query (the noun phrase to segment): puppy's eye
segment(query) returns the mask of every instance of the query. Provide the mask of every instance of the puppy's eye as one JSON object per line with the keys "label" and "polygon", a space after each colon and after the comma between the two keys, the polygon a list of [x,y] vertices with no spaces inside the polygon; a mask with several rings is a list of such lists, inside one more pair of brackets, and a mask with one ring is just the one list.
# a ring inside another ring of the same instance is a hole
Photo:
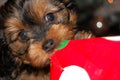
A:
{"label": "puppy's eye", "polygon": [[52,21],[56,18],[55,17],[53,13],[49,13],[45,16],[45,20],[48,21]]}
{"label": "puppy's eye", "polygon": [[19,34],[19,39],[23,41],[24,41],[28,40],[27,33],[26,31],[21,31]]}

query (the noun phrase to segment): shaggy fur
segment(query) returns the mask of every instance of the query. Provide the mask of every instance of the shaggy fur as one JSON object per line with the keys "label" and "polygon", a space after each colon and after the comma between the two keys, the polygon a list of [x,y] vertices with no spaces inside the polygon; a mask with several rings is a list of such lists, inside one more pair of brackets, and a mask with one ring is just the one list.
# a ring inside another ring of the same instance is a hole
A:
{"label": "shaggy fur", "polygon": [[[73,0],[7,0],[7,2],[1,7],[0,8],[0,80],[49,80],[50,78],[50,57],[54,52],[61,42],[62,41],[68,39],[81,39],[95,37],[92,33],[91,31],[86,32],[84,25],[83,26],[78,28],[80,31],[76,30],[76,24],[77,16],[75,10],[76,9]],[[90,25],[92,25],[90,30],[91,30],[98,36],[110,35],[109,34],[109,33],[116,34],[120,33],[117,29],[119,28],[114,27],[114,30],[112,26],[109,30],[108,24],[106,24],[106,20],[104,21],[104,18],[103,18],[99,20],[104,22],[107,27],[105,27],[103,25],[103,29],[98,29],[93,25],[94,21],[90,22]],[[82,24],[80,23],[79,23],[80,26]],[[87,25],[85,24],[87,23],[82,23],[83,24]],[[113,19],[109,20],[112,21],[112,20]],[[108,33],[106,33],[107,30]],[[96,17],[95,20],[96,22]]]}
{"label": "shaggy fur", "polygon": [[72,39],[74,36],[75,32],[74,28],[76,27],[76,19],[77,17],[73,7],[74,7],[71,1],[65,0],[8,0],[2,8],[1,7],[0,14],[0,80],[49,80],[49,72],[50,62],[49,58],[59,45],[61,41],[68,39]]}

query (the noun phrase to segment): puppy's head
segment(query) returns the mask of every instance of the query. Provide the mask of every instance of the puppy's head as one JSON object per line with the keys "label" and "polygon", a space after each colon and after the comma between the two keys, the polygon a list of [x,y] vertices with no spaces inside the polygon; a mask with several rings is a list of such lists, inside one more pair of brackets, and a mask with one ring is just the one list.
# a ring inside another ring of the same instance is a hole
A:
{"label": "puppy's head", "polygon": [[76,14],[72,11],[67,8],[64,4],[68,0],[57,1],[59,0],[8,0],[8,1],[3,7],[1,11],[2,21],[5,21],[1,24],[4,28],[3,33],[4,31],[4,36],[7,43],[12,51],[12,53],[11,54],[24,63],[27,64],[31,65],[35,67],[43,67],[48,65],[49,63],[49,58],[55,49],[59,46],[60,42],[66,39],[71,39],[73,36],[74,32],[73,28],[75,27],[76,19]]}

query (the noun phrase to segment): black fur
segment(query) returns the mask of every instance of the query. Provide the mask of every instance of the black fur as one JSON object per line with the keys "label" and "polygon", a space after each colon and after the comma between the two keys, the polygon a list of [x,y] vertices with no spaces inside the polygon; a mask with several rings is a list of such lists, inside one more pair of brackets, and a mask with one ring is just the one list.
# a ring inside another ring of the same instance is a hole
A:
{"label": "black fur", "polygon": [[[15,18],[14,11],[18,11],[22,14],[23,13],[22,10],[23,6],[25,1],[30,1],[28,0],[8,0],[6,4],[5,2],[5,5],[3,5],[0,11],[0,80],[16,80],[17,76],[21,73],[23,72],[21,71],[27,70],[29,74],[30,73],[37,73],[35,72],[44,70],[44,73],[48,74],[50,70],[49,71],[50,67],[49,69],[50,66],[49,65],[43,68],[38,68],[32,67],[29,65],[24,64],[22,63],[11,55],[11,52],[12,54],[10,47],[9,49],[9,45],[8,47],[10,41],[6,40],[6,38],[4,38],[5,34],[4,36],[4,32],[3,32],[6,27],[5,25],[4,27],[4,22],[6,19],[12,17],[10,16],[14,16]],[[24,16],[24,19],[23,16],[21,16],[21,21],[22,19],[24,23],[25,21],[28,25],[37,26],[32,24],[34,24],[35,23],[28,20],[31,20],[27,18],[29,17]],[[72,10],[74,8],[72,7],[73,5],[71,1],[69,2],[68,2],[64,5],[68,8]],[[40,37],[40,38],[38,36],[39,40],[42,36],[43,38],[44,36],[43,34],[45,33],[44,29],[42,32],[41,30],[42,34]],[[40,35],[41,33],[38,33],[37,31],[37,27],[36,30],[34,26],[33,30],[34,28],[34,32],[36,32],[36,34]],[[48,30],[47,28],[46,30]]]}
{"label": "black fur", "polygon": [[12,58],[11,54],[10,56],[11,51],[8,46],[2,38],[3,38],[1,34],[0,45],[0,80],[13,80],[16,76],[17,75],[15,69],[17,68],[17,64],[14,60],[14,58]]}

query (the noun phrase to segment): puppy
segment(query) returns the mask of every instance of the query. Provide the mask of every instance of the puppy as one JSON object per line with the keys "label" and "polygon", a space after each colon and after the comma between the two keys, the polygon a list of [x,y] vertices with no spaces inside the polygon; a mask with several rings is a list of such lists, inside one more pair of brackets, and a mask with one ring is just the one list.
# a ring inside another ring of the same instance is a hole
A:
{"label": "puppy", "polygon": [[74,7],[71,1],[65,0],[8,0],[2,8],[1,7],[0,14],[0,34],[1,32],[0,39],[0,66],[0,80],[49,80],[49,75],[50,68],[49,70],[50,64],[50,57],[59,45],[61,41],[68,39],[73,39],[74,37],[75,32],[76,22],[77,17],[75,12],[73,11]]}

